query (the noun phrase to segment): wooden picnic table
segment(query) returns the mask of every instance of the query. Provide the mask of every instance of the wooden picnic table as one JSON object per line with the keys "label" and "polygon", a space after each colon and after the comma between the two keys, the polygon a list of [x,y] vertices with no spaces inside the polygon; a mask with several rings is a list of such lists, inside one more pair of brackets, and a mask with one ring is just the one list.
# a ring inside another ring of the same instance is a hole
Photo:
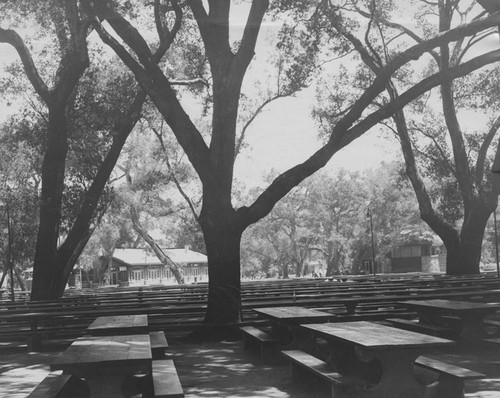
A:
{"label": "wooden picnic table", "polygon": [[438,299],[433,299],[429,300],[411,300],[399,302],[403,305],[418,312],[419,316],[421,322],[427,322],[435,324],[447,324],[450,326],[457,326],[456,322],[451,322],[442,316],[450,315],[455,316],[460,318],[460,327],[459,338],[467,340],[481,340],[486,337],[492,337],[486,334],[483,321],[486,315],[496,312],[500,307],[500,303],[491,303]]}
{"label": "wooden picnic table", "polygon": [[263,317],[271,320],[272,334],[278,338],[285,345],[292,346],[299,342],[300,338],[300,331],[298,328],[300,324],[309,323],[314,323],[327,322],[337,317],[333,314],[308,308],[292,306],[286,306],[284,307],[277,307],[257,308],[253,309],[254,312]]}
{"label": "wooden picnic table", "polygon": [[303,329],[315,337],[320,337],[328,341],[329,352],[325,354],[325,346],[319,350],[339,373],[362,378],[368,382],[368,388],[357,390],[353,396],[361,398],[383,398],[392,397],[421,398],[425,396],[426,386],[419,383],[416,379],[414,373],[414,364],[417,357],[432,349],[453,345],[454,341],[408,331],[366,321],[330,323],[300,325]]}
{"label": "wooden picnic table", "polygon": [[59,355],[51,366],[51,371],[58,370],[86,379],[89,384],[91,396],[122,397],[122,386],[126,385],[128,377],[135,373],[151,374],[152,358],[149,334],[135,334],[133,335],[80,337],[71,344],[64,352]]}
{"label": "wooden picnic table", "polygon": [[121,315],[99,316],[88,326],[87,330],[90,334],[99,335],[128,334],[146,332],[148,327],[148,316],[145,314],[138,314],[134,315]]}

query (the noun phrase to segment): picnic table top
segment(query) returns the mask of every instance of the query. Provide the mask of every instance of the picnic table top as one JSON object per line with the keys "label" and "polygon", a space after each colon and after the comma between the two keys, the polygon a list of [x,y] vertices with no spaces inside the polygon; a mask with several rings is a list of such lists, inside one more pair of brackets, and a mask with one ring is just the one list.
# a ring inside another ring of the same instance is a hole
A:
{"label": "picnic table top", "polygon": [[494,311],[500,308],[500,303],[490,303],[466,301],[438,299],[431,299],[429,300],[411,300],[398,302],[401,304],[416,309],[428,309],[447,310],[459,313],[461,312]]}
{"label": "picnic table top", "polygon": [[110,329],[118,329],[133,328],[148,327],[148,318],[146,314],[138,314],[136,315],[121,315],[99,316],[90,324],[88,328],[89,330]]}
{"label": "picnic table top", "polygon": [[335,318],[334,314],[298,306],[286,306],[282,307],[271,307],[257,308],[253,309],[253,311],[268,318],[273,319],[280,321],[295,321],[300,322],[308,320],[326,320],[330,319]]}
{"label": "picnic table top", "polygon": [[336,315],[330,313],[302,307],[288,307],[275,307],[253,308],[252,310],[256,313],[262,316],[278,323],[290,325],[297,325],[301,323],[320,322],[325,322],[336,317]]}
{"label": "picnic table top", "polygon": [[93,337],[85,336],[77,339],[62,353],[59,355],[51,366],[51,370],[64,370],[69,367],[74,366],[107,364],[118,363],[144,363],[151,362],[152,357],[149,334],[136,334],[130,335]]}
{"label": "picnic table top", "polygon": [[411,348],[425,348],[452,345],[455,343],[451,340],[445,339],[392,327],[376,323],[364,321],[357,321],[353,322],[329,323],[301,325],[301,327],[314,332],[326,338],[355,344],[369,350],[377,350]]}

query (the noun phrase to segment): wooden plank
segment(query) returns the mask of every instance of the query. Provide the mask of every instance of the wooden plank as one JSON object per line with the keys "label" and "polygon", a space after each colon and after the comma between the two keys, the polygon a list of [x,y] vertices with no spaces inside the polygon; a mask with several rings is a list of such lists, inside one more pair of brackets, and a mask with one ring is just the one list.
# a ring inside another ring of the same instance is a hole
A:
{"label": "wooden plank", "polygon": [[485,375],[477,372],[472,371],[468,369],[463,368],[438,360],[423,356],[417,358],[415,363],[419,366],[435,371],[439,373],[454,377],[454,378],[470,380],[473,379],[479,379],[485,377]]}
{"label": "wooden plank", "polygon": [[302,367],[316,375],[328,381],[340,386],[352,386],[363,387],[366,383],[357,378],[343,375],[330,369],[327,363],[305,352],[298,350],[285,350],[280,353],[294,363]]}
{"label": "wooden plank", "polygon": [[149,335],[142,335],[91,337],[85,337],[79,338],[70,345],[64,352],[59,355],[51,366],[51,370],[59,370],[72,365],[92,364],[97,365],[104,363],[119,362],[131,362],[142,361],[145,363],[151,359],[151,349]]}
{"label": "wooden plank", "polygon": [[455,329],[438,325],[428,324],[430,323],[424,323],[414,320],[395,318],[389,318],[385,321],[391,322],[394,326],[413,331],[418,332],[430,334],[443,337],[450,337],[458,333]]}
{"label": "wooden plank", "polygon": [[259,329],[252,326],[243,326],[245,327],[240,327],[240,331],[241,329],[245,334],[249,335],[258,340],[262,342],[267,342],[271,343],[280,341],[278,339]]}
{"label": "wooden plank", "polygon": [[159,398],[179,398],[184,397],[183,391],[173,360],[153,360],[152,369],[154,392],[154,397]]}
{"label": "wooden plank", "polygon": [[28,395],[28,398],[55,398],[69,380],[72,375],[66,374],[58,374],[53,372],[48,374],[36,388]]}
{"label": "wooden plank", "polygon": [[168,347],[168,343],[164,331],[153,331],[149,333],[151,346],[151,350],[153,359],[159,359],[165,357],[165,351]]}
{"label": "wooden plank", "polygon": [[317,332],[326,338],[332,338],[347,342],[356,344],[367,349],[374,350],[381,350],[391,348],[404,348],[435,347],[453,345],[453,341],[437,337],[370,322],[362,321],[357,321],[353,322],[318,324],[303,325],[300,327]]}

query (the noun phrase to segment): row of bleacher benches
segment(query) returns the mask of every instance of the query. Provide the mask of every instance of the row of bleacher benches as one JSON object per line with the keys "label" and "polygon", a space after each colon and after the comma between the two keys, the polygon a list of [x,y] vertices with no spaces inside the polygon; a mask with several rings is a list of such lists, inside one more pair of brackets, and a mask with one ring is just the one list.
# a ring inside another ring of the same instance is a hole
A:
{"label": "row of bleacher benches", "polygon": [[[206,304],[206,285],[197,285],[184,287],[173,286],[160,289],[114,292],[104,289],[103,294],[69,295],[57,301],[32,302],[28,301],[14,302],[2,301],[0,313],[0,342],[27,340],[35,341],[51,339],[72,339],[80,336],[95,316],[111,314],[131,314],[144,313],[149,315],[152,329],[164,330],[171,336],[185,335],[195,328],[201,326]],[[268,281],[257,283],[242,283],[242,314],[243,324],[258,324],[267,322],[257,319],[250,309],[267,306],[299,305],[319,309],[337,314],[341,320],[378,320],[388,318],[411,318],[414,314],[397,305],[397,301],[417,298],[455,298],[459,297],[480,298],[486,295],[500,298],[500,279],[481,276],[461,277],[463,278],[425,277],[408,279],[386,280],[379,282],[334,282],[322,280]],[[36,319],[35,313],[42,315]]]}

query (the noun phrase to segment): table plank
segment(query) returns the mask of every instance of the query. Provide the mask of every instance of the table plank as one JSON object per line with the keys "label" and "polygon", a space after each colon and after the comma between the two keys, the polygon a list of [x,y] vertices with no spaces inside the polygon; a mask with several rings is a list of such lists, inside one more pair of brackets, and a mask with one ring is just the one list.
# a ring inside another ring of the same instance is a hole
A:
{"label": "table plank", "polygon": [[122,363],[138,361],[152,361],[149,334],[144,335],[128,335],[114,336],[92,337],[81,337],[74,341],[64,352],[59,355],[51,366],[51,370],[64,370],[66,366],[80,365],[84,364],[88,365],[95,364],[93,365],[108,364],[114,362],[118,362]]}
{"label": "table plank", "polygon": [[256,308],[252,310],[257,313],[266,317],[280,321],[291,321],[302,322],[306,320],[326,320],[330,319],[335,318],[334,314],[324,312],[312,309],[301,307],[292,306],[290,307],[274,307]]}
{"label": "table plank", "polygon": [[370,350],[382,350],[394,348],[414,348],[443,346],[455,344],[452,340],[445,339],[391,327],[385,325],[362,321],[355,322],[335,323],[328,323],[301,325],[301,327],[321,334],[325,337],[333,338],[358,345]]}
{"label": "table plank", "polygon": [[148,320],[147,315],[143,314],[137,315],[120,315],[102,316],[98,317],[89,325],[88,330],[113,329],[135,328],[148,326]]}
{"label": "table plank", "polygon": [[435,309],[462,312],[484,310],[489,311],[493,311],[500,308],[500,304],[496,303],[473,302],[467,301],[453,300],[435,299],[430,300],[412,300],[402,301],[398,303],[415,308],[431,308]]}

